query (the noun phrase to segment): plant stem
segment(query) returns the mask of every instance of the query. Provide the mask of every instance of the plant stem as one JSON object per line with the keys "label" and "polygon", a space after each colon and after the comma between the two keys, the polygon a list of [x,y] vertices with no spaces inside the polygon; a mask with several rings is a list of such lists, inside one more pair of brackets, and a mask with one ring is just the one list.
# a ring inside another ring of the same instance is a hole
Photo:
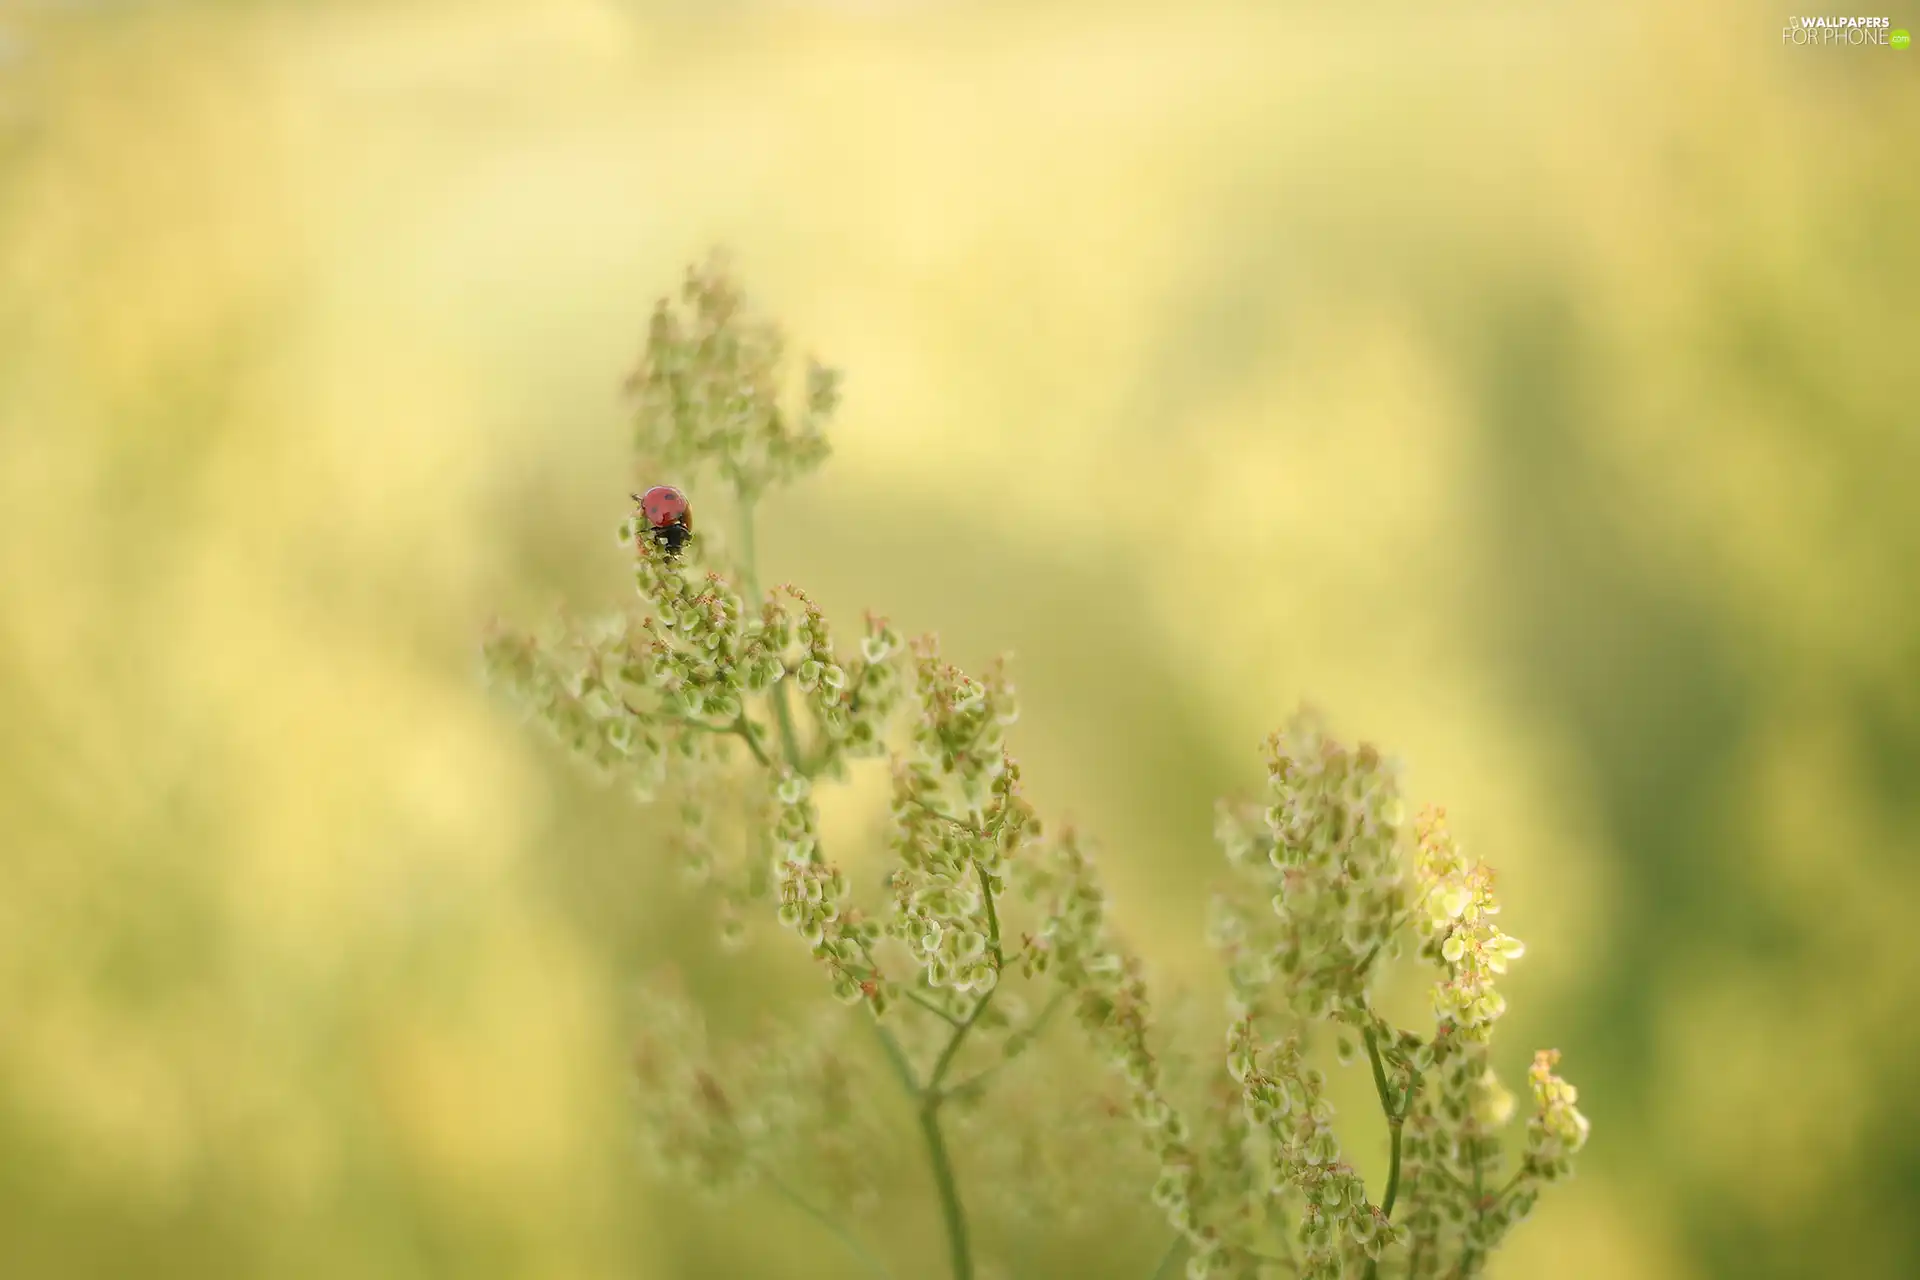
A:
{"label": "plant stem", "polygon": [[[1380,1207],[1383,1216],[1390,1219],[1398,1195],[1402,1161],[1402,1132],[1405,1119],[1410,1109],[1416,1082],[1410,1077],[1399,1107],[1395,1107],[1372,1026],[1368,1025],[1363,1032],[1377,1094],[1390,1131],[1390,1159],[1388,1181]],[[1364,1273],[1365,1280],[1374,1280],[1378,1273],[1378,1259],[1369,1258]]]}
{"label": "plant stem", "polygon": [[1186,1243],[1185,1237],[1176,1233],[1151,1274],[1150,1280],[1160,1280],[1172,1274],[1168,1269],[1177,1262],[1183,1251],[1183,1247]]}
{"label": "plant stem", "polygon": [[902,992],[910,1001],[936,1016],[956,1030],[961,1024],[960,1020],[918,992],[910,988],[903,988]]}
{"label": "plant stem", "polygon": [[787,695],[788,683],[784,674],[771,690],[771,697],[785,757],[793,771],[806,776],[792,713],[790,709]]}
{"label": "plant stem", "polygon": [[774,765],[752,733],[752,727],[743,709],[733,725],[729,726],[729,731],[737,735],[745,742],[755,758],[762,766],[771,770]]}
{"label": "plant stem", "polygon": [[981,881],[985,904],[985,911],[989,924],[989,943],[995,959],[996,982],[994,987],[978,998],[965,1018],[957,1028],[936,1063],[926,1088],[929,1095],[938,1097],[940,1086],[975,1023],[985,1011],[999,989],[1000,935],[993,894],[985,873],[978,872]]}
{"label": "plant stem", "polygon": [[984,911],[989,927],[989,942],[994,958],[996,978],[1004,964],[1004,957],[1001,944],[1001,933],[993,891],[987,873],[981,870],[977,861],[973,866],[981,885],[984,901]]}
{"label": "plant stem", "polygon": [[[1028,1046],[1040,1036],[1056,1011],[1064,1002],[1065,990],[1056,992],[1036,1019],[1009,1041],[1010,1045],[1017,1039]],[[947,1097],[957,1097],[973,1091],[983,1085],[985,1081],[1003,1069],[1014,1059],[1010,1056],[982,1070],[960,1083],[944,1090]]]}
{"label": "plant stem", "polygon": [[1390,1219],[1397,1197],[1401,1172],[1402,1150],[1402,1128],[1412,1100],[1414,1082],[1410,1079],[1399,1107],[1395,1108],[1373,1030],[1370,1025],[1363,1032],[1378,1096],[1390,1131],[1390,1163],[1388,1183],[1381,1205],[1382,1213]]}
{"label": "plant stem", "polygon": [[921,1087],[901,1046],[888,1028],[877,1021],[869,1020],[896,1076],[909,1096],[917,1100],[921,1095]]}
{"label": "plant stem", "polygon": [[991,1001],[994,991],[989,991],[978,999],[966,1017],[955,1030],[936,1063],[925,1089],[929,1095],[938,1097],[941,1084],[950,1069],[973,1026]]}
{"label": "plant stem", "polygon": [[[965,1020],[957,1024],[926,1085],[920,1084],[900,1043],[888,1028],[876,1020],[871,1022],[898,1080],[918,1105],[918,1116],[939,1196],[948,1243],[953,1280],[973,1280],[974,1271],[967,1222],[938,1115],[943,1096],[939,1087],[971,1028],[992,998],[992,990],[978,1000]],[[784,677],[772,688],[770,698],[778,725],[784,762],[796,773],[806,773]],[[744,492],[741,496],[741,558],[744,583],[756,603],[761,602],[757,582],[752,502]],[[982,875],[996,971],[1001,959],[998,924],[991,891]],[[933,1009],[952,1025],[952,1017]]]}
{"label": "plant stem", "polygon": [[927,1147],[941,1203],[942,1214],[949,1245],[952,1280],[973,1280],[973,1268],[967,1223],[954,1174],[938,1119],[940,1095],[930,1087],[920,1108],[920,1124]]}
{"label": "plant stem", "polygon": [[791,1204],[823,1227],[840,1241],[877,1280],[892,1280],[890,1271],[854,1236],[831,1216],[801,1196],[783,1181],[769,1173],[766,1177],[769,1185]]}
{"label": "plant stem", "polygon": [[[972,1280],[973,1270],[966,1217],[939,1122],[939,1110],[947,1095],[940,1088],[974,1025],[989,1006],[997,989],[997,985],[977,999],[964,1020],[955,1028],[921,1092],[920,1122],[939,1194],[949,1246],[953,1280]],[[997,974],[999,957],[999,930],[990,886],[983,872],[981,877]]]}
{"label": "plant stem", "polygon": [[[740,516],[741,538],[740,560],[743,585],[755,608],[763,605],[757,577],[757,557],[752,496],[740,493]],[[769,693],[777,723],[786,764],[797,773],[805,773],[793,716],[788,703],[786,678],[784,674]]]}

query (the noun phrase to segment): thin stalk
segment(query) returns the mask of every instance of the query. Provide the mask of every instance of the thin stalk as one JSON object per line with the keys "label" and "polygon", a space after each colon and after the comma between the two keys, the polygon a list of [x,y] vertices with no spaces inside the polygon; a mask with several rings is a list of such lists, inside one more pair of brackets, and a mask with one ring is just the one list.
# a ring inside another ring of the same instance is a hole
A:
{"label": "thin stalk", "polygon": [[1176,1233],[1151,1274],[1150,1280],[1162,1280],[1175,1274],[1170,1268],[1176,1264],[1184,1251],[1186,1241],[1184,1236]]}
{"label": "thin stalk", "polygon": [[[944,1097],[939,1087],[971,1028],[992,998],[992,990],[977,1001],[966,1019],[955,1025],[950,1039],[927,1082],[921,1085],[900,1043],[888,1027],[875,1020],[871,1023],[897,1079],[917,1104],[919,1121],[940,1199],[953,1280],[973,1280],[974,1272],[968,1226],[938,1113]],[[797,773],[807,773],[783,677],[769,693],[778,727],[785,765]],[[759,603],[752,504],[747,495],[741,494],[742,577],[750,595]],[[997,916],[983,875],[992,946],[997,965],[1001,960]],[[952,1017],[934,1009],[952,1025]]]}
{"label": "thin stalk", "polygon": [[[953,1280],[973,1280],[973,1267],[966,1216],[939,1121],[939,1110],[946,1097],[941,1086],[974,1025],[989,1006],[997,989],[997,985],[979,998],[952,1034],[921,1092],[920,1122],[938,1190],[948,1240]],[[999,930],[991,890],[983,872],[981,878],[996,966],[999,960]]]}
{"label": "thin stalk", "polygon": [[1370,1026],[1363,1032],[1379,1100],[1390,1130],[1390,1164],[1387,1188],[1380,1206],[1383,1214],[1390,1218],[1397,1198],[1401,1173],[1402,1151],[1402,1130],[1413,1092],[1413,1083],[1411,1079],[1399,1106],[1395,1107],[1373,1030]]}
{"label": "thin stalk", "polygon": [[857,1258],[866,1270],[878,1280],[893,1280],[890,1271],[854,1236],[833,1217],[801,1196],[783,1181],[768,1173],[767,1182],[779,1195],[830,1233]]}
{"label": "thin stalk", "polygon": [[938,1119],[940,1095],[930,1089],[920,1109],[920,1122],[940,1198],[943,1219],[948,1240],[952,1280],[972,1280],[974,1275],[968,1227],[957,1184]]}
{"label": "thin stalk", "polygon": [[912,1002],[940,1019],[956,1030],[960,1027],[961,1021],[917,991],[910,988],[903,988],[902,993]]}
{"label": "thin stalk", "polygon": [[[741,552],[740,557],[743,585],[755,609],[763,604],[757,578],[757,556],[752,498],[742,492],[740,499]],[[787,698],[787,683],[784,675],[774,685],[770,694],[786,764],[797,773],[805,773],[794,720]]]}
{"label": "thin stalk", "polygon": [[[1037,1018],[1017,1036],[1023,1043],[1023,1048],[1038,1039],[1065,998],[1065,990],[1056,992]],[[1016,1059],[1009,1057],[982,1070],[958,1084],[946,1089],[945,1094],[949,1097],[959,1097],[979,1088],[989,1079]]]}
{"label": "thin stalk", "polygon": [[940,1085],[950,1069],[973,1026],[991,1001],[994,991],[989,991],[977,1000],[966,1017],[954,1031],[935,1065],[926,1087],[928,1095],[939,1096]]}
{"label": "thin stalk", "polygon": [[981,996],[955,1031],[937,1062],[926,1087],[929,1094],[937,1095],[940,1087],[972,1028],[987,1008],[999,989],[998,976],[1001,961],[999,924],[992,891],[985,873],[979,871],[976,863],[975,868],[981,882],[989,928],[989,944],[995,959],[996,982],[994,987]]}
{"label": "thin stalk", "polygon": [[752,733],[752,726],[743,710],[728,730],[738,736],[744,741],[755,758],[762,766],[771,770],[773,763]]}
{"label": "thin stalk", "polygon": [[788,682],[785,675],[771,689],[771,697],[782,744],[783,753],[791,768],[806,777],[807,772],[803,764],[793,715],[790,708],[787,694]]}
{"label": "thin stalk", "polygon": [[[1364,1030],[1364,1038],[1378,1097],[1390,1131],[1390,1162],[1387,1186],[1380,1206],[1383,1216],[1390,1219],[1397,1199],[1401,1175],[1403,1125],[1410,1108],[1416,1082],[1410,1076],[1405,1092],[1396,1108],[1386,1076],[1373,1028],[1369,1024]],[[1375,1280],[1378,1273],[1378,1260],[1369,1258],[1364,1273],[1365,1280]]]}
{"label": "thin stalk", "polygon": [[917,1100],[921,1097],[921,1086],[902,1047],[890,1029],[877,1021],[869,1019],[869,1023],[875,1031],[895,1075],[908,1095]]}

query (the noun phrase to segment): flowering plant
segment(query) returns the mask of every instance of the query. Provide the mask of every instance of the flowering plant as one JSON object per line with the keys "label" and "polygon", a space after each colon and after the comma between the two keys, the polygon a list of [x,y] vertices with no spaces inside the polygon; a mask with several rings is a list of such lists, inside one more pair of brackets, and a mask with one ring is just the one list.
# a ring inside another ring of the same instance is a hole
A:
{"label": "flowering plant", "polygon": [[[755,579],[753,514],[758,497],[823,462],[839,375],[810,363],[797,403],[782,391],[783,345],[716,261],[690,271],[678,302],[659,303],[632,390],[639,454],[694,492],[709,478],[734,502],[740,523],[730,548],[703,523],[683,555],[635,515],[618,532],[632,552],[640,610],[538,637],[499,629],[486,643],[490,671],[572,750],[646,800],[678,801],[677,841],[693,875],[718,887],[723,937],[737,940],[752,919],[775,918],[812,957],[836,1000],[847,1006],[734,1051],[710,1050],[697,1011],[673,990],[654,991],[635,1065],[647,1131],[662,1165],[685,1181],[720,1190],[756,1179],[803,1206],[876,1276],[888,1269],[842,1222],[879,1193],[876,1160],[888,1136],[871,1100],[885,1072],[908,1099],[940,1208],[951,1276],[971,1280],[979,1264],[954,1152],[958,1140],[1019,1170],[1043,1169],[1065,1147],[1131,1127],[1144,1160],[1107,1162],[1109,1207],[1136,1196],[1166,1219],[1173,1243],[1139,1274],[1211,1277],[1472,1277],[1549,1182],[1566,1177],[1589,1129],[1550,1050],[1529,1071],[1533,1105],[1517,1154],[1504,1157],[1500,1131],[1516,1107],[1490,1065],[1489,1042],[1506,1005],[1496,983],[1523,948],[1500,928],[1491,870],[1463,854],[1436,809],[1408,821],[1396,763],[1369,745],[1347,746],[1302,712],[1268,742],[1266,802],[1221,806],[1216,825],[1228,872],[1209,924],[1231,991],[1224,1038],[1164,1042],[1142,961],[1114,931],[1092,844],[1072,829],[1048,829],[1027,799],[1005,739],[1018,707],[1003,663],[972,676],[871,614],[850,644],[798,587],[764,591]],[[867,895],[823,844],[813,791],[865,759],[886,760],[891,779],[885,884]],[[1364,1056],[1389,1134],[1384,1178],[1375,1192],[1343,1153],[1317,1052],[1330,1039],[1341,1063]],[[1406,952],[1432,967],[1432,1022],[1418,1031],[1396,1027],[1376,1010],[1371,994],[1385,961]],[[1046,1125],[1007,1131],[973,1121],[993,1089],[1056,1087]],[[1074,1044],[1042,1039],[1056,1020],[1070,1021],[1110,1082],[1090,1103]],[[847,1037],[863,1021],[879,1049],[866,1055]]]}

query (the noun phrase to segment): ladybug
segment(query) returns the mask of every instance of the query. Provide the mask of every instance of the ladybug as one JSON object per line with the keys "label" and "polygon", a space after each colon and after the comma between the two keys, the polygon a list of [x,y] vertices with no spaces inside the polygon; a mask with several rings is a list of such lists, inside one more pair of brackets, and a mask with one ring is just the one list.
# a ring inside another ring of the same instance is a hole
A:
{"label": "ladybug", "polygon": [[676,488],[665,485],[652,487],[643,494],[632,495],[656,541],[665,551],[668,559],[677,558],[692,533],[692,525],[690,504],[684,494]]}

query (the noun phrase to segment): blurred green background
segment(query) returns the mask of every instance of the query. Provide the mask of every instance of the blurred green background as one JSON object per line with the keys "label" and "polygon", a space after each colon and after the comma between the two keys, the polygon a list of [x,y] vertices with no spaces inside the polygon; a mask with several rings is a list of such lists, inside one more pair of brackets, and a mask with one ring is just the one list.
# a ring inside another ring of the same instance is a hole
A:
{"label": "blurred green background", "polygon": [[[1260,783],[1258,742],[1301,698],[1409,759],[1414,798],[1445,802],[1469,847],[1502,868],[1508,929],[1528,941],[1500,1060],[1513,1079],[1534,1044],[1558,1044],[1596,1132],[1579,1175],[1520,1229],[1494,1274],[1591,1280],[1920,1275],[1920,928],[1920,286],[1920,53],[1782,48],[1784,16],[1752,4],[1305,5],[551,0],[0,5],[0,1272],[36,1276],[836,1276],[832,1243],[771,1201],[714,1211],[657,1189],[636,1163],[625,1065],[635,985],[662,960],[750,987],[759,961],[719,961],[630,804],[593,786],[481,688],[475,639],[487,618],[618,604],[629,465],[618,393],[653,303],[712,242],[728,244],[760,305],[850,377],[832,463],[763,513],[765,576],[804,582],[847,623],[871,605],[972,665],[1012,648],[1027,711],[1013,738],[1038,804],[1100,834],[1125,923],[1171,981],[1200,972],[1213,796]],[[930,1196],[909,1186],[892,1244],[935,1232]]]}

